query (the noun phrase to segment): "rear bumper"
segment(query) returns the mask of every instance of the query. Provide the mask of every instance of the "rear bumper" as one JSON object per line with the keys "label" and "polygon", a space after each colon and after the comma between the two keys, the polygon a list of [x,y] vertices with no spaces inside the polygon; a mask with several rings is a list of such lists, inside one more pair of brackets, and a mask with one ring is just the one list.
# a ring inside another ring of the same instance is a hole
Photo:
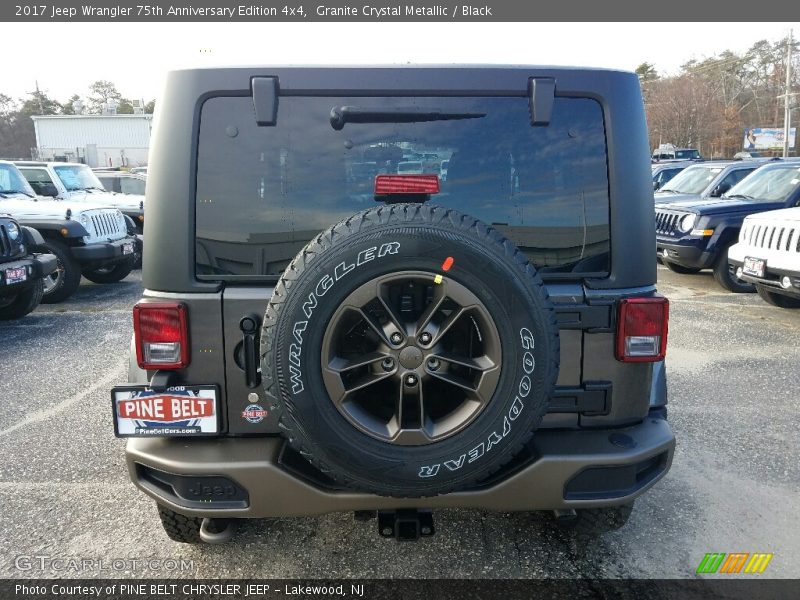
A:
{"label": "rear bumper", "polygon": [[[25,288],[36,281],[54,272],[57,268],[57,260],[54,254],[37,254],[27,256],[22,259],[8,262],[0,263],[0,295],[4,295],[15,294],[17,291]],[[6,269],[16,269],[18,268],[25,268],[27,273],[27,279],[23,282],[11,284],[7,283],[4,274]]]}
{"label": "rear bumper", "polygon": [[[409,508],[473,508],[507,512],[612,506],[628,503],[654,485],[670,469],[676,440],[667,420],[650,416],[640,424],[622,429],[569,431],[538,430],[532,443],[532,458],[503,479],[479,488],[421,499],[384,497],[361,492],[323,488],[287,470],[279,461],[283,441],[280,437],[204,440],[133,438],[127,442],[126,457],[130,475],[135,485],[158,502],[180,513],[202,517],[254,518],[308,516],[343,511]],[[224,481],[220,486],[220,477],[227,478],[237,490],[226,498]],[[169,474],[193,477],[171,487]],[[208,490],[206,495],[193,492],[200,489]],[[235,495],[237,502],[227,501]]]}
{"label": "rear bumper", "polygon": [[111,242],[72,247],[71,252],[76,261],[82,264],[101,262],[105,264],[119,262],[132,257],[134,254],[125,254],[123,249],[126,244],[133,244],[133,253],[141,251],[141,239],[137,236],[127,236],[127,237]]}

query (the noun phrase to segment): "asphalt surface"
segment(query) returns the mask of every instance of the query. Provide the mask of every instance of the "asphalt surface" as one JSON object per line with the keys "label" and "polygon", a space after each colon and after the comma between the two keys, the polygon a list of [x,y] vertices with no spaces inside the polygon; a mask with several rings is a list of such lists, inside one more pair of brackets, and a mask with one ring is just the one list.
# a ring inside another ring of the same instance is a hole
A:
{"label": "asphalt surface", "polygon": [[[732,295],[718,288],[709,275],[678,276],[659,267],[659,289],[672,300],[668,357],[669,416],[679,442],[672,470],[655,488],[638,500],[628,526],[589,545],[579,545],[553,530],[548,515],[496,514],[454,509],[436,513],[437,535],[417,543],[401,544],[378,537],[375,522],[356,522],[350,513],[315,518],[244,522],[233,544],[190,546],[172,543],[161,530],[153,503],[129,483],[123,460],[123,442],[113,437],[109,393],[110,386],[125,382],[131,329],[130,308],[142,293],[138,271],[119,284],[100,286],[84,281],[77,295],[63,304],[42,307],[21,321],[0,325],[0,577],[190,576],[195,577],[482,577],[505,578],[550,577],[692,577],[705,552],[774,552],[774,557],[763,577],[800,577],[800,491],[798,390],[800,386],[800,312],[771,308],[754,295]],[[74,568],[75,560],[88,560],[84,571]],[[182,567],[150,559],[186,561]]]}

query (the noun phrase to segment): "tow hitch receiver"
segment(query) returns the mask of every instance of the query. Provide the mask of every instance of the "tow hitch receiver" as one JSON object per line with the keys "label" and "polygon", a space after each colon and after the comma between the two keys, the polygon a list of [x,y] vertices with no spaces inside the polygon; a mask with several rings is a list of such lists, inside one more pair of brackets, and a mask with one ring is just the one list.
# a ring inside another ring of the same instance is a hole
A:
{"label": "tow hitch receiver", "polygon": [[435,532],[432,513],[429,509],[400,509],[389,511],[378,511],[378,530],[380,535],[387,538],[393,537],[399,541],[416,541],[422,536],[426,537],[433,536]]}
{"label": "tow hitch receiver", "polygon": [[218,544],[227,542],[232,539],[235,529],[236,524],[234,520],[224,519],[216,519],[204,518],[201,523],[199,534],[202,541],[211,544]]}

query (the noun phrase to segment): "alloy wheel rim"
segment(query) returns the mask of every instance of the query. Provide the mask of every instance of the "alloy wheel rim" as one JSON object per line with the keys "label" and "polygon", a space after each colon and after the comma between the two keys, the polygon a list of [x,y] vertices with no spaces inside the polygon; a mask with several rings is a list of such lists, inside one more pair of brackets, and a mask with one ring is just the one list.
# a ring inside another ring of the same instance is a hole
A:
{"label": "alloy wheel rim", "polygon": [[456,281],[422,271],[402,271],[376,278],[360,286],[345,299],[330,320],[323,337],[321,357],[323,383],[334,406],[350,423],[369,436],[390,444],[410,446],[426,445],[446,439],[467,427],[489,404],[499,381],[502,361],[501,343],[495,322],[482,302],[468,289]]}
{"label": "alloy wheel rim", "polygon": [[62,278],[63,278],[64,270],[63,265],[59,259],[57,262],[57,270],[43,278],[43,293],[46,294],[57,288]]}

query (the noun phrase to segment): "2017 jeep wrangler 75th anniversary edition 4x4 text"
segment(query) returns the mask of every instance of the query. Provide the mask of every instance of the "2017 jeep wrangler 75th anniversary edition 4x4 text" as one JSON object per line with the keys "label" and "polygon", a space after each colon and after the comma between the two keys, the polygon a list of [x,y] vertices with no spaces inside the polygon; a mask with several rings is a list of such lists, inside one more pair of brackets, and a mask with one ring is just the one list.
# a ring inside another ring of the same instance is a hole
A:
{"label": "2017 jeep wrangler 75th anniversary edition 4x4 text", "polygon": [[635,74],[570,68],[442,68],[238,68],[178,71],[168,77],[150,157],[148,246],[144,258],[144,297],[134,308],[134,334],[129,384],[112,390],[116,434],[128,437],[126,456],[133,483],[156,501],[166,531],[175,541],[224,541],[236,519],[307,515],[336,511],[377,512],[381,534],[405,539],[433,533],[430,509],[459,506],[506,511],[552,510],[563,525],[594,532],[624,525],[635,499],[668,471],[676,442],[666,419],[664,365],[668,302],[655,293],[653,203],[641,201],[652,193],[643,105]]}

